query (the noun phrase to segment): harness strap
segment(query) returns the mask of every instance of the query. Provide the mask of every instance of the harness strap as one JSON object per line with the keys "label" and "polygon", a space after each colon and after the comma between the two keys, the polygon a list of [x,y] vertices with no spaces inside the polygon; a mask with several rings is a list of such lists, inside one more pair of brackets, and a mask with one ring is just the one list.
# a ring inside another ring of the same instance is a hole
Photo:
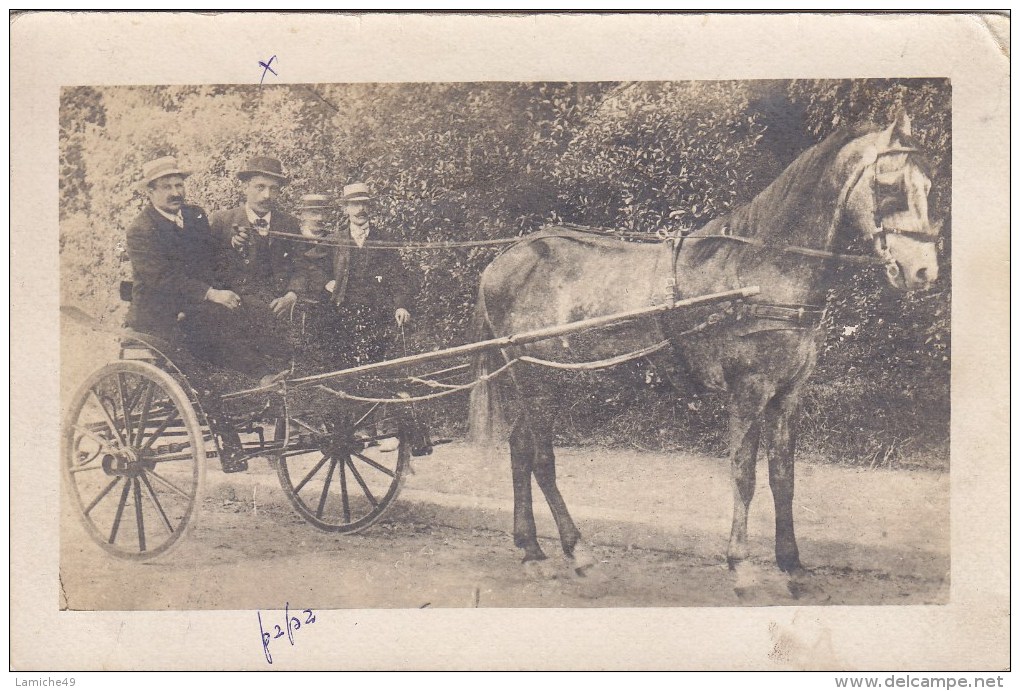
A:
{"label": "harness strap", "polygon": [[746,302],[739,305],[737,311],[737,319],[749,318],[776,321],[790,322],[798,326],[813,328],[819,327],[824,320],[827,312],[826,308],[822,307],[806,305],[791,305],[751,302]]}

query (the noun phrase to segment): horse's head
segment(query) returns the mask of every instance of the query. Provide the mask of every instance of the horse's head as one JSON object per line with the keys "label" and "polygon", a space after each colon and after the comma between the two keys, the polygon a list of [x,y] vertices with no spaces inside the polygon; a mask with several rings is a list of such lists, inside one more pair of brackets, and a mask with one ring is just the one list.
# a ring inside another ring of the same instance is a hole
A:
{"label": "horse's head", "polygon": [[929,221],[928,198],[931,182],[920,162],[917,149],[911,144],[910,119],[902,112],[890,128],[857,139],[863,150],[848,184],[843,212],[866,239],[870,241],[879,257],[885,261],[887,277],[893,287],[903,290],[926,289],[938,276],[936,243],[940,229]]}

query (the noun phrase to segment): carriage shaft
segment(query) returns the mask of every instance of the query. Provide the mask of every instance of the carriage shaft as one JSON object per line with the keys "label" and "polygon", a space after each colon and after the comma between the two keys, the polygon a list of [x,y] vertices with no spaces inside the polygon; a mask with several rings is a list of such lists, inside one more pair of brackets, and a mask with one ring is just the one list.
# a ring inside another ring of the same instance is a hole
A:
{"label": "carriage shaft", "polygon": [[[336,371],[286,380],[288,388],[304,388],[324,381],[354,378],[368,374],[390,371],[417,364],[459,356],[465,356],[487,351],[525,345],[548,339],[592,329],[610,326],[682,308],[756,296],[760,291],[758,285],[739,289],[712,293],[598,317],[589,318],[448,348],[426,353],[417,354]],[[225,394],[222,398],[229,399],[274,390],[277,385],[272,385]]]}

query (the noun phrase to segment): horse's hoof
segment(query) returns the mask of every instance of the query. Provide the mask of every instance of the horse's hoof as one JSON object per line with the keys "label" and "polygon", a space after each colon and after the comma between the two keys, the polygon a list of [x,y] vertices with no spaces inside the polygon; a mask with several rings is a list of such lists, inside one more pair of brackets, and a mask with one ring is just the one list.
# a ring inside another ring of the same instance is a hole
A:
{"label": "horse's hoof", "polygon": [[577,575],[582,576],[586,575],[588,571],[594,567],[597,563],[595,557],[584,543],[578,542],[574,547],[572,556],[567,558],[570,566]]}
{"label": "horse's hoof", "polygon": [[829,601],[831,597],[822,587],[814,573],[806,569],[800,567],[788,574],[787,586],[791,596],[799,600],[809,600],[820,603]]}
{"label": "horse's hoof", "polygon": [[525,560],[522,565],[526,577],[531,580],[549,580],[557,577],[557,569],[547,558],[539,559]]}
{"label": "horse's hoof", "polygon": [[734,561],[731,566],[736,576],[734,587],[734,591],[738,598],[744,601],[752,601],[758,604],[766,604],[787,601],[794,597],[785,574],[783,574],[776,569],[759,566],[747,561]]}

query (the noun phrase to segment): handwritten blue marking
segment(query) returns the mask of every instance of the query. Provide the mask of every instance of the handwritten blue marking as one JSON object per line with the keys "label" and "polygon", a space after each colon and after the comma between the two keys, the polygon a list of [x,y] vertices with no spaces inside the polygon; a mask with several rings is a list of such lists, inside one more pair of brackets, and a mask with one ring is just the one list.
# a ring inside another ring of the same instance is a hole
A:
{"label": "handwritten blue marking", "polygon": [[264,654],[268,664],[273,664],[273,659],[270,650],[270,641],[287,636],[291,646],[295,645],[294,632],[300,630],[303,625],[309,625],[316,622],[316,617],[312,609],[301,610],[305,617],[303,623],[300,617],[290,615],[289,601],[285,605],[285,618],[286,634],[279,624],[270,625],[271,630],[275,630],[275,635],[271,632],[266,632],[260,611],[257,612],[260,630],[260,636]]}
{"label": "handwritten blue marking", "polygon": [[271,67],[273,61],[277,59],[277,55],[273,55],[267,62],[259,61],[258,63],[263,69],[262,77],[260,79],[260,86],[263,82],[267,72],[271,72],[274,76],[278,76],[277,72]]}

